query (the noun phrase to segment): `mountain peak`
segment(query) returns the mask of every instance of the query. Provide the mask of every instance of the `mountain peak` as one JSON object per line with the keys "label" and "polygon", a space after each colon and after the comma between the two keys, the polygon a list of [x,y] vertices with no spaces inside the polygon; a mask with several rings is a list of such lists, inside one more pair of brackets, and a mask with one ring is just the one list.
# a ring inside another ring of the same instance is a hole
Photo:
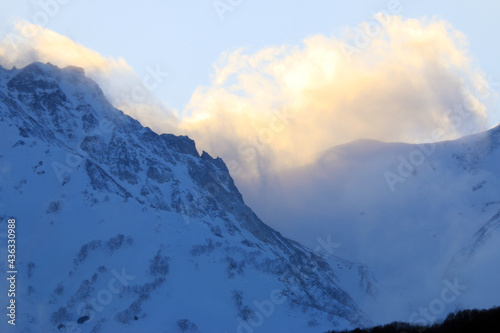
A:
{"label": "mountain peak", "polygon": [[[0,165],[1,211],[19,221],[18,231],[29,245],[24,252],[20,278],[30,284],[31,292],[20,296],[20,317],[24,315],[26,331],[33,325],[44,331],[67,329],[73,325],[88,331],[145,331],[176,330],[178,323],[190,323],[205,331],[234,331],[252,327],[261,304],[271,296],[277,314],[266,321],[269,325],[283,323],[309,331],[325,330],[337,323],[341,328],[367,324],[366,317],[347,293],[337,285],[336,272],[341,269],[350,270],[352,266],[336,260],[336,271],[319,255],[285,238],[264,223],[245,203],[222,159],[215,159],[205,152],[199,155],[194,141],[187,137],[156,133],[112,106],[106,99],[97,84],[84,76],[84,71],[74,67],[62,69],[49,64],[35,63],[18,70],[0,71],[0,82],[6,82],[0,90],[0,130],[5,137],[0,143]],[[98,297],[117,273],[134,279],[114,294],[112,306],[94,305],[87,300]],[[168,317],[154,309],[164,308]],[[43,305],[43,313],[36,309]],[[30,209],[23,208],[29,202]]]}

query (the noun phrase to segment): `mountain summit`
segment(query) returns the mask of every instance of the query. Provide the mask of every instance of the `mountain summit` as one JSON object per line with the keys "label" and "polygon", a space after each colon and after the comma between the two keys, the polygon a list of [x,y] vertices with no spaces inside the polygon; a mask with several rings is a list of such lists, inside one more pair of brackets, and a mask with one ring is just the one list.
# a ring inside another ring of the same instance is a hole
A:
{"label": "mountain summit", "polygon": [[[74,67],[61,69],[49,64],[34,63],[24,68],[8,70],[0,67],[0,211],[2,232],[7,229],[8,218],[16,219],[17,269],[17,328],[24,332],[229,332],[285,331],[316,332],[336,327],[341,328],[366,325],[368,320],[349,295],[339,284],[340,275],[353,273],[357,278],[367,278],[360,265],[332,257],[327,262],[321,255],[285,238],[261,221],[244,202],[223,161],[204,152],[200,155],[189,137],[155,133],[115,108],[109,103],[96,83],[86,77],[82,69]],[[4,255],[2,267],[8,266]],[[335,261],[335,270],[329,265]]]}

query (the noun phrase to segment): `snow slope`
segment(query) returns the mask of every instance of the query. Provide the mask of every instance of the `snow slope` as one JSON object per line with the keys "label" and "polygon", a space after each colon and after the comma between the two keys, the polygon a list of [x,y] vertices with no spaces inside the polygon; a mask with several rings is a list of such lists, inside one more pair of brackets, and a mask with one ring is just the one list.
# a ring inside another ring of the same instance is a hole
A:
{"label": "snow slope", "polygon": [[[312,251],[284,237],[261,221],[245,203],[221,159],[198,153],[193,141],[186,137],[155,133],[111,106],[98,86],[85,76],[82,69],[73,67],[61,69],[49,64],[35,63],[21,69],[0,69],[0,200],[1,268],[7,270],[6,241],[7,219],[16,218],[17,252],[17,323],[15,328],[1,320],[1,332],[319,332],[336,327],[343,328],[366,325],[370,322],[340,283],[360,284],[357,293],[370,292],[370,275],[365,266],[332,256],[332,243],[326,238]],[[7,300],[4,291],[9,288],[5,279],[0,285],[3,305]]]}

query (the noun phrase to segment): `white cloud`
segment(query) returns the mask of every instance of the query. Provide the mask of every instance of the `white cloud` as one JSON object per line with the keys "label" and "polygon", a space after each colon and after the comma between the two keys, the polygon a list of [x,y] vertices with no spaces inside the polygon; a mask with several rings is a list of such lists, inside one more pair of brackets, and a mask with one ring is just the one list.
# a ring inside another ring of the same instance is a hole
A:
{"label": "white cloud", "polygon": [[77,43],[66,37],[48,29],[25,21],[19,21],[14,27],[11,33],[6,35],[0,42],[0,65],[7,68],[15,66],[19,68],[36,61],[44,63],[49,62],[61,68],[72,65],[84,68],[87,76],[91,78],[98,83],[112,104],[143,123],[158,132],[173,132],[176,127],[175,111],[169,110],[158,101],[150,91],[164,80],[165,74],[155,66],[147,68],[148,75],[140,79],[123,58],[104,57],[97,52],[89,49],[82,45]]}
{"label": "white cloud", "polygon": [[[202,148],[222,157],[229,163],[235,177],[241,179],[245,176],[260,176],[262,172],[281,170],[310,162],[315,153],[343,143],[362,138],[378,139],[385,141],[430,141],[440,132],[439,138],[448,139],[485,129],[487,125],[487,107],[475,95],[488,87],[486,77],[475,65],[468,51],[468,40],[447,22],[435,19],[404,19],[393,15],[379,35],[369,40],[371,44],[356,48],[356,52],[346,58],[346,41],[335,37],[315,36],[305,39],[302,45],[286,45],[266,48],[253,53],[246,52],[242,49],[223,55],[215,66],[211,86],[198,88],[193,94],[181,126]],[[365,23],[358,28],[363,31]]]}

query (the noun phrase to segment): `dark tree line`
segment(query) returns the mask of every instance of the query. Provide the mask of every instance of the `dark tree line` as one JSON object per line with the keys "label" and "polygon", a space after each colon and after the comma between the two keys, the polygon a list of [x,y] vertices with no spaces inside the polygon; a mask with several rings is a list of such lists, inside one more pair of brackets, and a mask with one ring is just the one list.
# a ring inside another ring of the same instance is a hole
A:
{"label": "dark tree line", "polygon": [[[349,331],[342,331],[342,333],[477,333],[500,333],[500,307],[496,307],[488,310],[464,310],[449,314],[446,319],[431,326],[422,326],[399,322],[395,322],[385,325],[371,328],[357,329]],[[340,333],[340,331],[331,331],[328,333]]]}

